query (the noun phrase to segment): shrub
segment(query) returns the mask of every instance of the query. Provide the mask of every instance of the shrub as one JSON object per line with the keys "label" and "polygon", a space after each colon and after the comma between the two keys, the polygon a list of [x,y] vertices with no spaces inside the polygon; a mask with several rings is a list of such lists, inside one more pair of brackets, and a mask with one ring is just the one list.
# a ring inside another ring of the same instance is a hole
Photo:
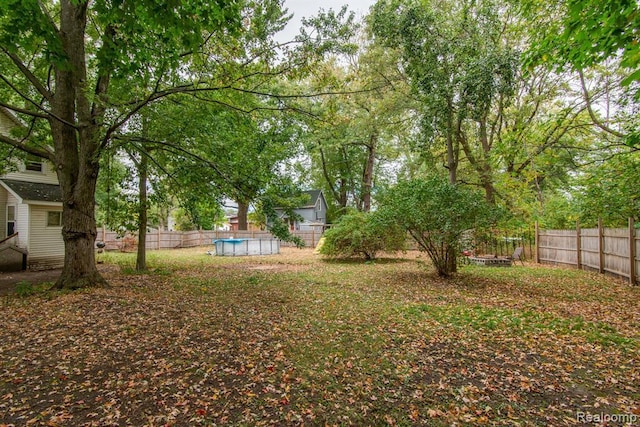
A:
{"label": "shrub", "polygon": [[320,253],[332,257],[353,257],[362,256],[367,260],[375,259],[377,253],[381,251],[394,251],[403,250],[405,246],[406,235],[400,228],[396,222],[377,212],[367,213],[355,212],[343,216],[340,221],[324,234],[324,244],[320,249]]}
{"label": "shrub", "polygon": [[454,185],[441,178],[432,178],[427,180],[413,180],[400,183],[389,191],[384,199],[383,208],[386,215],[397,220],[402,229],[406,230],[415,241],[420,249],[428,254],[440,276],[448,276],[456,271],[457,255],[462,248],[460,246],[463,234],[467,230],[477,228],[486,224],[491,219],[497,219],[497,211],[486,203],[482,196],[459,185]]}

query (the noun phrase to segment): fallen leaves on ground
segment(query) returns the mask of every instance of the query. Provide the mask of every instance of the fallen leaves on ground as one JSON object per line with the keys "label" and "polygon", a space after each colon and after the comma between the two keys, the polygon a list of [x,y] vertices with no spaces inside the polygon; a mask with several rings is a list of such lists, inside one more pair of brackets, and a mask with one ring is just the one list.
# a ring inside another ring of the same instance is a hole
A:
{"label": "fallen leaves on ground", "polygon": [[324,261],[309,250],[284,249],[282,254],[269,257],[225,258],[209,257],[202,250],[153,252],[151,274],[128,274],[128,255],[109,255],[107,262],[122,264],[124,270],[108,269],[107,277],[113,288],[5,298],[0,330],[0,425],[56,426],[279,425],[578,425],[577,413],[638,414],[640,406],[640,289],[606,277],[583,272],[534,266],[499,269],[466,268],[450,282],[438,278],[418,254],[410,253],[404,258],[386,258],[374,263]]}

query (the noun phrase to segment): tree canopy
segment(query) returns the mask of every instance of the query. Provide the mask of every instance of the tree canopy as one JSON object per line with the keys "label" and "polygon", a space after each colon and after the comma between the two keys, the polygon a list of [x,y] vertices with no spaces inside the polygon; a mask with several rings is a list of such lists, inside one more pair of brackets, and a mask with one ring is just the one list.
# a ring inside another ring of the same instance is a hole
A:
{"label": "tree canopy", "polygon": [[[245,217],[250,203],[273,216],[275,206],[292,206],[300,187],[324,189],[335,219],[349,210],[374,211],[387,204],[381,190],[403,181],[397,191],[434,176],[447,177],[451,188],[436,180],[432,183],[442,194],[415,187],[414,202],[429,204],[416,196],[424,190],[434,199],[450,193],[457,196],[434,207],[463,206],[468,194],[481,194],[489,205],[509,210],[512,223],[525,224],[534,220],[557,225],[604,215],[608,224],[626,223],[625,216],[640,217],[637,206],[638,123],[638,2],[574,0],[546,2],[378,0],[359,24],[346,8],[306,18],[296,40],[278,42],[274,36],[290,18],[282,0],[91,1],[9,0],[0,3],[0,106],[15,115],[23,125],[0,137],[2,153],[17,159],[36,155],[53,163],[63,192],[63,235],[66,247],[65,266],[57,286],[73,288],[105,283],[95,268],[93,249],[96,234],[95,201],[109,200],[99,214],[111,208],[127,213],[122,218],[143,217],[142,211],[132,215],[133,204],[155,206],[157,223],[169,207],[179,206],[196,226],[210,226],[224,198],[234,199]],[[104,192],[125,194],[132,199],[118,207]],[[105,167],[117,182],[98,189],[98,180],[106,182]],[[411,198],[407,195],[394,200],[398,209]],[[445,254],[447,272],[454,252]],[[429,211],[413,210],[426,221]],[[149,193],[131,196],[148,185]],[[126,156],[129,163],[117,165]]]}

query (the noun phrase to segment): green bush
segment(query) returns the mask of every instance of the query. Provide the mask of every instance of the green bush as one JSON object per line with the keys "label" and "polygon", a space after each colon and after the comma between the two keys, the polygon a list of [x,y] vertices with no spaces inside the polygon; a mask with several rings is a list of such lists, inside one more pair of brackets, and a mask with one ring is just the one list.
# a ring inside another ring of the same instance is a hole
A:
{"label": "green bush", "polygon": [[481,195],[459,185],[454,185],[443,179],[436,177],[430,179],[401,182],[389,191],[384,198],[382,208],[387,216],[396,220],[402,229],[409,233],[420,249],[429,255],[439,275],[445,277],[456,271],[457,256],[461,249],[461,241],[465,231],[480,228],[499,218],[499,212],[484,201]]}
{"label": "green bush", "polygon": [[392,252],[405,249],[406,235],[400,228],[397,223],[379,212],[366,213],[356,212],[342,216],[341,220],[324,234],[324,242],[319,253],[332,257],[357,257],[362,256],[367,260],[375,259],[377,253],[381,251]]}

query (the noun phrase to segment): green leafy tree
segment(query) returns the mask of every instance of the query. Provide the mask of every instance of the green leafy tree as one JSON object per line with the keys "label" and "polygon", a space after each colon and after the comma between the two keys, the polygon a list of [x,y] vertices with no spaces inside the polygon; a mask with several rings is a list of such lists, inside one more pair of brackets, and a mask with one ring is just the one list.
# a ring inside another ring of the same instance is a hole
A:
{"label": "green leafy tree", "polygon": [[311,84],[315,90],[344,92],[318,102],[312,102],[315,118],[307,122],[306,145],[311,156],[312,175],[317,187],[325,190],[331,204],[338,207],[337,217],[351,207],[366,212],[372,209],[375,186],[382,184],[390,178],[382,172],[398,158],[398,146],[413,124],[412,98],[402,72],[397,67],[397,51],[365,42],[365,47],[355,53],[344,58],[331,58],[315,71]]}
{"label": "green leafy tree", "polygon": [[589,226],[594,226],[600,218],[607,227],[625,227],[629,217],[640,221],[640,187],[637,180],[640,175],[640,149],[625,154],[617,155],[604,162],[598,161],[588,166],[576,180],[576,190],[571,193],[574,209],[582,224]]}
{"label": "green leafy tree", "polygon": [[380,0],[374,5],[370,19],[372,31],[378,42],[389,47],[400,47],[403,66],[421,103],[423,147],[442,144],[446,147],[445,164],[451,183],[457,182],[459,169],[463,155],[473,168],[489,202],[495,202],[491,153],[494,137],[492,131],[498,128],[500,114],[512,91],[513,77],[517,62],[513,47],[506,44],[504,9],[491,0],[472,2],[445,2],[406,0]]}
{"label": "green leafy tree", "polygon": [[367,260],[373,260],[379,252],[384,251],[393,252],[405,249],[406,245],[406,234],[393,219],[382,214],[378,211],[372,212],[355,212],[347,214],[341,217],[339,222],[325,232],[323,245],[320,249],[320,253],[331,257],[353,257],[362,256]]}
{"label": "green leafy tree", "polygon": [[640,6],[636,0],[581,0],[545,1],[520,0],[522,16],[529,22],[530,38],[526,55],[528,65],[532,68],[539,65],[558,70],[570,68],[578,73],[590,115],[596,126],[632,146],[640,144],[640,124],[635,113],[632,120],[624,119],[619,122],[623,125],[618,128],[607,123],[609,117],[602,119],[592,107],[592,99],[584,83],[584,73],[600,66],[616,70],[622,77],[619,82],[621,89],[631,95],[637,103],[639,99],[640,67],[640,38],[637,30],[640,26]]}
{"label": "green leafy tree", "polygon": [[530,28],[533,37],[529,53],[530,60],[535,63],[545,63],[561,66],[569,64],[579,70],[587,68],[604,62],[620,54],[621,60],[620,66],[630,71],[624,83],[629,84],[635,81],[640,81],[640,43],[638,31],[640,27],[640,6],[636,0],[564,0],[560,2],[521,0],[523,15],[528,18],[532,24]]}
{"label": "green leafy tree", "polygon": [[446,277],[457,271],[457,257],[461,250],[462,237],[465,231],[485,226],[492,219],[497,220],[496,210],[484,202],[481,196],[458,184],[453,184],[442,178],[436,177],[423,180],[402,181],[388,191],[383,200],[382,209],[387,217],[392,217],[416,242],[420,250],[428,254],[440,276]]}
{"label": "green leafy tree", "polygon": [[[134,2],[9,0],[0,3],[0,43],[4,66],[1,72],[1,92],[10,93],[9,102],[3,105],[36,125],[28,126],[21,138],[0,136],[0,141],[31,154],[50,160],[55,165],[63,196],[63,237],[65,244],[65,264],[55,287],[74,288],[107,284],[96,268],[94,250],[96,234],[95,211],[95,194],[101,155],[109,143],[113,134],[124,126],[133,115],[150,103],[176,92],[200,90],[211,85],[200,71],[209,54],[221,60],[224,52],[212,43],[231,44],[241,28],[244,2],[232,1],[212,2],[197,0],[174,3],[171,7],[158,7],[157,2],[144,0]],[[188,72],[203,77],[187,83],[181,78]],[[51,144],[43,144],[49,134]]]}
{"label": "green leafy tree", "polygon": [[297,49],[290,49],[275,42],[271,36],[281,29],[288,19],[280,0],[220,1],[189,0],[169,3],[147,0],[131,2],[52,0],[9,0],[0,3],[0,88],[2,105],[20,116],[28,124],[19,136],[0,136],[0,141],[30,154],[50,160],[55,165],[63,195],[63,238],[65,242],[65,265],[55,287],[62,288],[108,285],[96,269],[93,247],[96,235],[95,212],[95,193],[101,158],[117,136],[126,134],[131,120],[150,105],[180,94],[198,95],[211,92],[253,94],[256,98],[277,97],[267,83],[282,73],[302,75],[307,65],[339,44],[333,36],[350,29],[338,22],[345,14],[326,14],[309,24],[325,27],[317,37],[300,37]]}

